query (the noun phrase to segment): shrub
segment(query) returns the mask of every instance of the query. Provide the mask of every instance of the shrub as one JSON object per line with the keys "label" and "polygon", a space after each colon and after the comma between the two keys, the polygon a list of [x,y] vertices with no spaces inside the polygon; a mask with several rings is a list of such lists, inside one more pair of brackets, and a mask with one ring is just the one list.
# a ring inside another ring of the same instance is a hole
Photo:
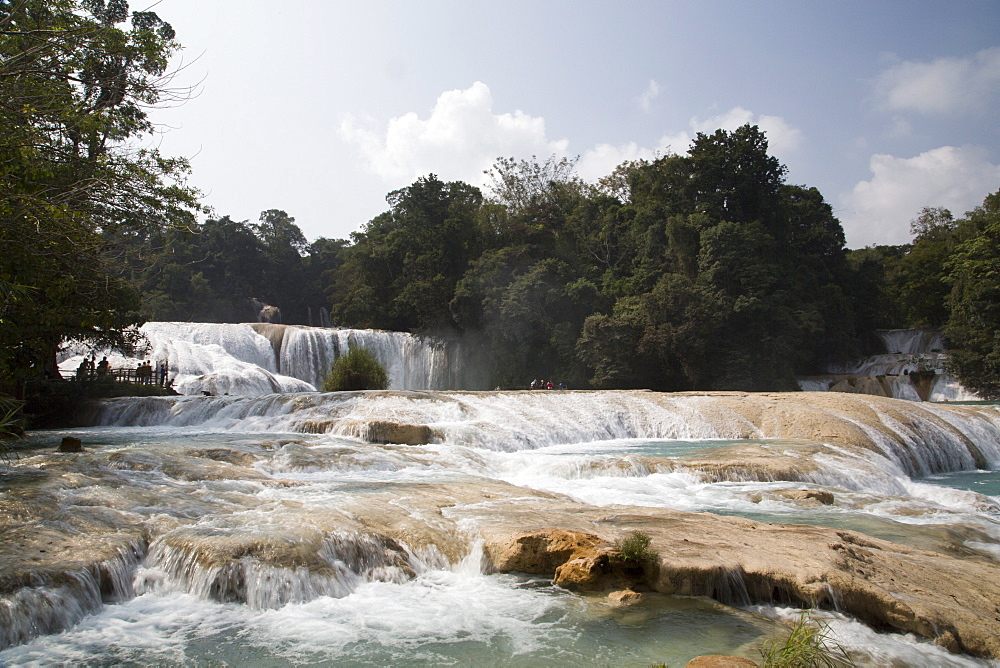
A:
{"label": "shrub", "polygon": [[646,533],[639,531],[633,531],[630,535],[622,539],[617,540],[614,545],[619,560],[627,566],[641,566],[657,560],[660,556],[657,552],[650,550],[651,539]]}
{"label": "shrub", "polygon": [[323,390],[328,392],[339,391],[368,390],[382,390],[387,388],[389,383],[387,372],[383,364],[379,363],[367,348],[350,346],[348,352],[335,360],[328,375],[323,384]]}
{"label": "shrub", "polygon": [[16,438],[23,434],[23,420],[20,413],[23,403],[7,396],[0,395],[0,463],[10,466],[12,454],[16,456],[5,442],[7,439]]}
{"label": "shrub", "polygon": [[760,651],[763,660],[762,667],[767,668],[786,668],[813,667],[838,668],[856,665],[841,646],[831,639],[828,627],[824,622],[812,623],[804,611],[783,641],[765,641]]}

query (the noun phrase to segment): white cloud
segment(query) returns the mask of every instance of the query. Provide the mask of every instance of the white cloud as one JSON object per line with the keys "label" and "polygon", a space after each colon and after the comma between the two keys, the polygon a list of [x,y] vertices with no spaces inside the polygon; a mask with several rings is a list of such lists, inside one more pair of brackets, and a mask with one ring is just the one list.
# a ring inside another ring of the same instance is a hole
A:
{"label": "white cloud", "polygon": [[689,122],[689,129],[663,135],[654,147],[641,147],[633,142],[618,146],[602,144],[583,153],[576,168],[582,178],[593,181],[608,174],[623,161],[641,159],[649,160],[659,155],[671,152],[684,155],[698,132],[709,134],[718,129],[730,131],[748,123],[758,125],[767,135],[769,143],[769,153],[784,161],[787,156],[795,153],[801,144],[802,134],[800,130],[788,124],[781,116],[757,115],[741,107],[735,107],[725,113],[704,119],[692,117]]}
{"label": "white cloud", "polygon": [[745,124],[756,125],[767,134],[769,153],[783,159],[798,150],[801,143],[802,135],[801,131],[788,124],[783,117],[760,114],[755,116],[751,111],[741,107],[736,107],[727,112],[704,120],[696,117],[691,119],[690,125],[694,132],[711,133],[718,129],[732,131]]}
{"label": "white cloud", "polygon": [[[546,135],[545,120],[518,110],[512,113],[495,114],[492,109],[493,99],[487,84],[477,82],[467,89],[446,91],[439,96],[429,116],[423,119],[414,111],[391,119],[382,127],[373,119],[344,116],[339,127],[340,138],[358,149],[368,171],[380,177],[393,187],[398,187],[433,172],[444,180],[462,180],[482,187],[488,180],[484,173],[499,157],[568,156],[568,140],[550,140]],[[779,116],[757,115],[740,107],[707,119],[691,118],[688,130],[663,135],[653,147],[644,147],[633,141],[622,145],[599,144],[583,153],[577,165],[577,174],[591,182],[609,174],[622,162],[640,159],[651,159],[670,152],[685,154],[697,132],[711,133],[720,128],[732,131],[747,123],[757,124],[767,133],[771,153],[779,157],[795,151],[801,140],[801,132]],[[652,97],[658,86],[651,80],[645,95]]]}
{"label": "white cloud", "polygon": [[610,174],[618,166],[627,161],[632,161],[641,159],[650,161],[656,158],[658,154],[666,152],[655,149],[642,147],[633,141],[623,145],[600,144],[588,150],[581,156],[576,166],[576,170],[579,176],[588,182],[595,182],[601,178]]}
{"label": "white cloud", "polygon": [[858,182],[851,191],[840,198],[843,209],[838,212],[851,248],[876,244],[900,244],[910,242],[909,223],[926,206],[950,208],[956,217],[982,203],[984,197],[1000,187],[1000,166],[989,162],[987,153],[982,147],[963,147],[943,146],[907,159],[884,154],[872,155],[870,162],[872,180]]}
{"label": "white cloud", "polygon": [[652,108],[652,102],[660,93],[660,88],[657,82],[651,79],[648,84],[646,89],[638,98],[639,105],[641,110],[648,113]]}
{"label": "white cloud", "polygon": [[392,119],[381,129],[375,121],[346,116],[339,127],[341,138],[359,149],[369,171],[394,184],[403,184],[433,172],[444,180],[461,180],[481,186],[485,180],[483,172],[491,167],[497,158],[503,156],[527,157],[532,156],[566,155],[568,140],[547,140],[544,118],[531,116],[519,110],[512,113],[495,114],[492,110],[493,99],[487,84],[477,82],[467,89],[446,91],[439,96],[428,118],[420,118],[414,111]]}
{"label": "white cloud", "polygon": [[802,141],[802,131],[788,124],[781,116],[759,115],[756,124],[766,133],[769,144],[769,152],[783,161],[798,151]]}
{"label": "white cloud", "polygon": [[891,111],[914,111],[927,114],[953,114],[988,108],[996,99],[1000,84],[1000,47],[993,47],[964,58],[950,57],[940,58],[929,62],[903,61],[893,65],[879,74],[874,83],[876,98],[880,109]]}

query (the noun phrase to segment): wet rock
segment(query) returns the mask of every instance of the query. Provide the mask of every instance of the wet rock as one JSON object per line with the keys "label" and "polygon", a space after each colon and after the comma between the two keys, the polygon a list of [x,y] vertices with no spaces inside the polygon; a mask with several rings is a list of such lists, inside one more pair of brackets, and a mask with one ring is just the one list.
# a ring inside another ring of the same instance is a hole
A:
{"label": "wet rock", "polygon": [[577,557],[557,567],[553,580],[555,584],[571,589],[592,590],[601,590],[601,582],[610,571],[607,556],[597,554]]}
{"label": "wet rock", "polygon": [[775,494],[791,500],[812,500],[824,505],[833,505],[834,501],[834,496],[831,492],[819,490],[793,489],[782,489],[778,490],[773,490]]}
{"label": "wet rock", "polygon": [[[864,536],[854,532],[814,526],[761,523],[745,519],[653,509],[621,509],[614,517],[615,529],[638,528],[652,537],[651,548],[659,553],[658,575],[650,583],[651,590],[668,595],[706,596],[734,606],[757,602],[838,609],[876,628],[889,628],[935,640],[952,650],[985,657],[1000,657],[1000,618],[994,612],[1000,596],[1000,565],[984,559],[958,558]],[[564,555],[566,562],[556,566],[557,577],[581,589],[604,590],[615,573],[606,573],[598,555],[586,551],[537,549],[562,540],[550,534],[557,530],[530,530],[533,523],[576,524],[593,549],[601,544],[600,531],[608,531],[605,513],[592,513],[594,534],[582,532],[586,521],[580,508],[569,503],[563,512],[550,505],[545,512],[527,513],[508,506],[501,524],[525,527],[530,531],[487,540],[484,549],[491,555],[503,555],[502,563],[519,565],[516,570],[541,574],[551,572],[552,560]],[[527,554],[511,554],[520,546]],[[545,567],[532,572],[532,564]]]}
{"label": "wet rock", "polygon": [[[490,545],[487,553],[498,571],[517,571],[554,577],[558,568],[578,559],[583,560],[573,568],[583,572],[591,567],[585,560],[595,558],[601,546],[607,544],[595,535],[577,531],[569,531],[558,529],[545,529],[511,537],[504,543]],[[566,576],[570,577],[567,569]]]}
{"label": "wet rock", "polygon": [[297,428],[306,433],[332,433],[359,438],[369,443],[411,445],[423,445],[431,443],[435,437],[435,433],[428,425],[411,424],[383,421],[368,421],[328,419],[324,420],[305,420]]}
{"label": "wet rock", "polygon": [[62,440],[58,449],[59,452],[73,453],[83,452],[82,442],[80,438],[69,436],[65,436]]}
{"label": "wet rock", "polygon": [[642,594],[629,589],[612,592],[608,596],[609,603],[617,607],[625,607],[633,605],[639,602],[642,598]]}
{"label": "wet rock", "polygon": [[686,668],[757,668],[759,664],[747,658],[722,655],[704,655],[693,659],[686,664]]}
{"label": "wet rock", "polygon": [[372,443],[388,443],[410,445],[425,445],[431,442],[433,434],[431,429],[426,425],[405,424],[383,421],[375,421],[367,424],[367,428],[362,428],[361,437],[365,440]]}
{"label": "wet rock", "polygon": [[199,457],[243,467],[252,467],[256,461],[257,457],[249,453],[227,448],[210,448],[198,450],[194,449],[188,450],[185,454],[189,456]]}
{"label": "wet rock", "polygon": [[804,444],[793,447],[783,443],[779,449],[767,444],[750,442],[744,445],[732,446],[708,455],[679,458],[675,464],[693,472],[707,482],[785,481],[794,482],[799,481],[806,482],[817,469],[814,456],[818,449],[812,444]]}

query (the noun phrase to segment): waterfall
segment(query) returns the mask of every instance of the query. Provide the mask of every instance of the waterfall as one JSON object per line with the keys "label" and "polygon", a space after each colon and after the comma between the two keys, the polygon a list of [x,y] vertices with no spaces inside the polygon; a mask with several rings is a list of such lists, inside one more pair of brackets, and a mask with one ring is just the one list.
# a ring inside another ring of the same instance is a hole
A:
{"label": "waterfall", "polygon": [[[313,391],[320,387],[334,360],[352,345],[367,347],[386,368],[392,389],[450,389],[466,387],[460,346],[442,341],[401,332],[319,328],[268,323],[230,324],[150,322],[139,328],[148,343],[144,353],[133,358],[105,350],[97,355],[107,355],[112,368],[135,368],[144,358],[167,363],[174,389],[183,394],[244,395]],[[71,345],[60,359],[60,368],[66,372],[74,371],[87,352]],[[321,308],[320,317],[328,321],[329,317]]]}
{"label": "waterfall", "polygon": [[930,328],[917,328],[913,329],[900,329],[878,330],[877,333],[884,343],[887,352],[891,353],[915,355],[919,354],[943,352],[945,348],[942,336],[938,330]]}
{"label": "waterfall", "polygon": [[[375,581],[403,583],[420,565],[396,542],[366,534],[338,532],[322,537],[317,545],[308,547],[314,554],[312,566],[276,567],[248,557],[236,561],[220,559],[218,563],[206,563],[205,549],[217,537],[202,529],[198,531],[178,531],[170,536],[170,543],[160,541],[152,545],[143,567],[136,575],[136,594],[180,591],[223,603],[238,602],[255,609],[275,609],[290,603],[301,603],[323,596],[341,598],[348,595],[361,583]],[[262,542],[271,538],[261,531],[261,537],[249,536],[247,540]],[[299,536],[290,536],[289,540],[305,541]]]}
{"label": "waterfall", "polygon": [[275,351],[278,372],[307,382],[315,388],[320,387],[333,362],[352,346],[365,347],[387,368],[391,389],[453,389],[461,386],[459,351],[455,345],[450,352],[443,342],[415,336],[407,333],[371,330],[332,329],[260,324],[251,325],[254,330],[268,337]]}
{"label": "waterfall", "polygon": [[[947,407],[895,401],[863,395],[786,394],[778,404],[760,395],[696,395],[622,391],[569,392],[381,392],[246,397],[128,398],[106,400],[96,418],[97,425],[174,427],[198,425],[241,431],[323,432],[361,439],[372,423],[426,426],[431,441],[506,452],[535,449],[559,444],[627,439],[710,439],[799,438],[798,420],[808,420],[818,425],[811,428],[830,433],[833,442],[855,447],[865,441],[869,450],[881,453],[909,476],[920,476],[979,467],[1000,466],[1000,414],[994,408]],[[795,411],[795,417],[786,421],[771,414],[778,408]]]}
{"label": "waterfall", "polygon": [[829,391],[872,394],[914,401],[976,401],[978,397],[960,385],[957,379],[947,371],[949,357],[945,350],[943,338],[938,330],[930,328],[877,330],[887,352],[843,364],[833,365],[828,369],[829,375],[799,379],[799,386],[802,391]]}
{"label": "waterfall", "polygon": [[[995,405],[947,406],[846,393],[658,393],[648,391],[488,391],[405,390],[124,398],[99,401],[95,426],[74,430],[86,444],[84,454],[57,453],[60,432],[31,433],[23,446],[21,462],[4,480],[7,539],[0,545],[6,576],[0,589],[0,664],[156,663],[158,666],[247,662],[389,665],[417,660],[461,665],[552,663],[587,665],[595,656],[612,664],[666,657],[682,666],[695,642],[700,653],[731,651],[716,640],[752,628],[734,647],[761,640],[743,614],[674,589],[675,579],[706,576],[709,590],[698,590],[730,605],[834,601],[844,614],[867,615],[876,607],[858,594],[893,577],[931,615],[942,590],[941,620],[956,614],[948,594],[962,598],[963,639],[980,625],[988,636],[1000,558],[1000,410]],[[662,595],[628,611],[552,584],[570,548],[584,530],[608,545],[635,530],[648,532],[669,576],[654,583]],[[197,327],[157,323],[159,328],[223,355],[226,345],[275,379],[293,370],[292,363],[336,354],[354,338],[402,355],[414,341],[361,332],[270,325]],[[902,635],[871,635],[851,646],[864,664],[945,665],[944,650]],[[375,424],[420,431],[417,443],[374,440]],[[884,651],[902,638],[916,648],[905,657],[940,652],[923,664]],[[872,555],[876,576],[842,561],[844,552]],[[616,615],[651,614],[658,627],[618,623]],[[976,485],[949,487],[936,481],[950,475],[973,476]],[[927,578],[923,569],[942,567],[941,579]],[[789,595],[783,587],[810,577]],[[717,631],[704,633],[708,613]],[[921,565],[919,573],[892,564]]]}
{"label": "waterfall", "polygon": [[37,578],[31,587],[20,587],[14,600],[0,600],[0,649],[26,641],[41,633],[52,633],[60,631],[78,622],[86,615],[98,610],[105,603],[124,601],[134,596],[132,575],[145,551],[145,545],[138,541],[126,541],[113,550],[115,557],[96,564],[65,573],[63,577],[54,576]]}

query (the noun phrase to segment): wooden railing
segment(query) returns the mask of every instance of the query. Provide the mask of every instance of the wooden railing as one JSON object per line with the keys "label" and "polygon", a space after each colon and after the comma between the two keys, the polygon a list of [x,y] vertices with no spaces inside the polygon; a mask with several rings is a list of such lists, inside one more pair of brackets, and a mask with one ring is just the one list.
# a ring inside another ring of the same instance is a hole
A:
{"label": "wooden railing", "polygon": [[60,372],[63,378],[69,380],[81,380],[86,381],[107,378],[117,382],[123,382],[137,384],[161,385],[165,387],[169,385],[169,374],[162,373],[159,368],[154,367],[150,375],[143,376],[139,374],[139,369],[131,368],[108,369],[104,374],[96,370],[89,371],[82,375],[77,371],[69,372]]}

